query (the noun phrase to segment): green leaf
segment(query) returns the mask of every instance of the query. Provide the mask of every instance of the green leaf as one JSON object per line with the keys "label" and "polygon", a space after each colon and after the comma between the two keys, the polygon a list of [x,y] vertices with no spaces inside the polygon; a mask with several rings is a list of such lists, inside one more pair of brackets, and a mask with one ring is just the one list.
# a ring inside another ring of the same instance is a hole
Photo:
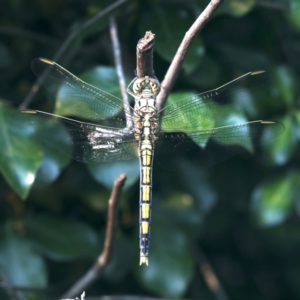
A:
{"label": "green leaf", "polygon": [[228,14],[234,17],[241,17],[243,16],[252,10],[256,3],[256,0],[226,0],[228,1],[224,1],[216,12],[216,14]]}
{"label": "green leaf", "polygon": [[[185,34],[189,29],[193,22],[193,18],[187,11],[182,8],[176,7],[168,7],[168,9],[164,9],[157,5],[151,9],[144,11],[141,20],[140,32],[141,34],[150,29],[154,32],[158,33],[155,37],[155,51],[162,57],[170,63],[173,59],[175,54]],[[183,69],[189,74],[195,70],[201,61],[205,51],[202,41],[199,36],[196,36],[193,41],[187,53],[187,55],[183,63]]]}
{"label": "green leaf", "polygon": [[299,0],[295,0],[293,1],[291,0],[291,5],[292,9],[287,12],[289,13],[285,13],[285,15],[286,17],[295,28],[295,29],[299,30],[300,28],[300,5],[298,1]]}
{"label": "green leaf", "polygon": [[[180,110],[176,112],[178,116],[178,120],[184,120],[185,128],[182,123],[179,131],[188,131],[192,128],[196,127],[198,129],[205,130],[209,130],[215,128],[215,120],[210,117],[210,108],[210,104],[205,107],[206,114],[200,115],[198,111],[196,110],[189,112],[189,117],[187,120],[185,114],[181,115]],[[247,119],[244,114],[241,110],[241,108],[233,104],[226,104],[226,105],[220,105],[220,112],[223,118],[222,123],[220,127],[247,122]],[[253,147],[250,134],[248,138],[244,138],[243,141],[239,138],[240,134],[234,135],[232,130],[231,139],[226,143],[229,145],[240,145],[247,149],[248,151],[253,152]],[[168,97],[167,105],[174,104],[174,109],[177,101],[181,103],[183,102],[178,100],[183,100],[186,98],[191,98],[191,101],[198,101],[197,95],[190,93],[173,93]],[[206,148],[205,147],[210,137],[208,134],[200,138],[194,138],[192,133],[190,137],[202,148]],[[164,121],[162,118],[161,128],[167,131],[173,129],[173,122],[169,122],[169,120]],[[251,98],[247,90],[243,90],[244,97],[246,102],[250,102]],[[212,137],[215,141],[223,143],[223,139],[221,137],[221,141],[218,137]],[[245,126],[243,130],[247,132],[250,131],[250,127]],[[236,131],[240,133],[241,128],[237,126]],[[207,98],[206,101],[214,101]],[[231,99],[233,102],[238,99]],[[221,106],[224,108],[221,110]],[[215,104],[217,106],[219,105]]]}
{"label": "green leaf", "polygon": [[[70,136],[67,130],[63,125],[58,123],[54,124],[51,123],[51,120],[34,115],[28,115],[30,123],[35,127],[35,136],[40,144],[43,146],[44,158],[41,164],[36,177],[36,181],[34,183],[34,187],[41,188],[45,187],[56,180],[62,171],[70,161],[70,156],[72,152],[72,141]],[[62,148],[66,151],[67,152],[62,152]],[[46,125],[48,121],[50,121],[48,126]]]}
{"label": "green leaf", "polygon": [[[217,200],[217,194],[215,190],[210,183],[206,174],[200,166],[196,164],[189,163],[183,159],[181,159],[175,163],[179,165],[179,170],[177,173],[179,177],[180,186],[183,190],[187,191],[192,197],[193,202],[200,212],[206,213],[212,209]],[[195,211],[195,209],[192,210]]]}
{"label": "green leaf", "polygon": [[46,149],[45,152],[46,152],[46,156],[43,160],[38,171],[34,185],[35,188],[44,188],[55,181],[59,176],[60,175],[63,168],[69,163],[70,159],[70,158],[66,156],[61,153],[52,151],[50,149]]}
{"label": "green leaf", "polygon": [[[118,78],[115,68],[103,66],[99,66],[91,69],[80,76],[82,80],[102,90],[119,98],[121,98],[121,94],[119,85]],[[88,104],[93,102],[87,102],[83,99],[81,104],[83,109],[78,108],[79,102],[76,106],[76,110],[71,109],[74,107],[73,102],[73,98],[65,96],[62,98],[60,98],[60,93],[64,93],[65,89],[69,89],[69,86],[62,86],[58,91],[56,98],[57,98],[55,112],[55,114],[63,116],[73,115],[71,116],[81,117],[81,111],[85,111],[85,115],[90,114],[87,112],[91,111],[92,116],[95,107],[91,105]]]}
{"label": "green leaf", "polygon": [[199,201],[191,195],[186,193],[178,192],[174,192],[165,199],[155,210],[156,217],[165,218],[167,222],[174,223],[180,228],[185,231],[185,234],[188,239],[194,239],[198,237],[200,232],[203,219],[203,215],[202,208],[198,209],[197,207],[198,205],[197,201]]}
{"label": "green leaf", "polygon": [[31,242],[26,238],[17,236],[11,231],[7,230],[5,237],[1,240],[0,245],[0,266],[1,268],[9,279],[12,285],[35,288],[42,288],[46,287],[47,281],[47,273],[46,266],[42,258],[34,249]]}
{"label": "green leaf", "polygon": [[101,248],[100,247],[99,237],[97,235],[91,228],[84,224],[74,220],[69,220],[55,216],[45,215],[40,215],[36,217],[26,221],[26,225],[28,232],[38,249],[54,260],[69,260],[84,257],[89,257],[94,258],[99,252]]}
{"label": "green leaf", "polygon": [[[216,120],[210,119],[206,116],[208,115],[204,115],[200,116],[195,110],[195,113],[191,112],[190,112],[188,121],[186,118],[186,115],[183,113],[182,115],[179,110],[177,113],[178,115],[178,120],[182,119],[186,122],[183,124],[187,126],[185,127],[181,124],[179,125],[181,125],[180,129],[183,131],[191,130],[189,129],[192,128],[197,124],[198,128],[200,127],[203,129],[210,129],[214,127],[215,121]],[[168,98],[166,106],[167,105],[174,104],[175,106],[177,101],[183,100],[186,98],[191,98],[195,97],[193,100],[197,101],[196,94],[192,93],[184,92],[179,92],[177,93],[172,93]],[[161,127],[164,130],[168,131],[173,130],[173,123],[168,121],[168,119],[165,123],[163,118],[162,120]],[[209,137],[205,138],[207,139],[201,139],[201,142],[200,147],[204,148],[209,139]],[[207,107],[206,110],[209,110],[209,107]]]}
{"label": "green leaf", "polygon": [[[252,141],[250,136],[250,130],[251,130],[250,126],[246,126],[242,129],[244,130],[245,134],[243,139],[240,138],[240,133],[241,129],[238,127],[235,129],[231,131],[230,142],[229,139],[226,143],[226,144],[231,145],[238,145],[242,146],[250,152],[252,153],[254,150]],[[242,111],[238,107],[233,104],[226,104],[228,105],[223,105],[224,109],[226,106],[226,110],[224,110],[223,115],[225,116],[228,110],[228,114],[225,119],[225,122],[222,122],[222,126],[229,126],[243,123],[247,122],[247,119]],[[222,144],[222,138],[220,139],[217,137],[213,137],[214,140],[218,142],[219,140]],[[236,130],[237,134],[235,135],[234,133]]]}
{"label": "green leaf", "polygon": [[292,183],[292,176],[283,176],[266,181],[256,188],[252,195],[252,207],[255,214],[258,220],[261,225],[270,226],[276,225],[282,223],[287,217],[291,211],[292,206],[293,202]]}
{"label": "green leaf", "polygon": [[108,280],[114,282],[118,282],[124,279],[125,276],[127,276],[132,267],[133,263],[133,254],[132,243],[128,241],[125,237],[121,236],[117,236],[114,242],[113,250],[111,260],[107,267],[104,270],[103,276]]}
{"label": "green leaf", "polygon": [[[83,73],[80,77],[82,80],[98,88],[119,98],[123,98],[122,97],[120,89],[118,76],[116,72],[116,69],[112,67],[103,66],[99,66],[91,69],[86,72]],[[126,82],[130,80],[126,78]]]}
{"label": "green leaf", "polygon": [[292,171],[289,176],[291,183],[291,192],[294,204],[298,215],[300,215],[300,172],[298,171]]}
{"label": "green leaf", "polygon": [[177,298],[182,296],[185,292],[191,279],[193,272],[193,261],[188,242],[189,242],[185,233],[180,227],[170,222],[167,222],[162,218],[153,217],[152,228],[151,244],[149,260],[149,266],[145,266],[137,267],[136,272],[136,277],[140,280],[142,285],[151,291],[157,293],[163,297],[168,298]]}
{"label": "green leaf", "polygon": [[291,69],[285,66],[277,66],[274,73],[275,73],[275,79],[274,86],[277,91],[278,95],[281,99],[284,99],[287,105],[290,106],[293,104],[296,97],[296,87],[294,79],[294,74],[293,74]]}
{"label": "green leaf", "polygon": [[[288,161],[294,153],[296,149],[297,142],[295,132],[296,129],[291,115],[286,115],[285,117],[279,120],[285,127],[285,131],[281,134],[275,139],[265,145],[264,148],[265,155],[268,162],[274,164],[278,165],[282,165],[288,162]],[[273,130],[270,127],[265,133],[266,137],[269,133],[268,130]]]}
{"label": "green leaf", "polygon": [[300,110],[296,109],[298,110],[295,110],[293,115],[294,115],[296,126],[295,127],[295,136],[299,142],[300,138]]}
{"label": "green leaf", "polygon": [[18,111],[8,107],[2,102],[0,102],[0,171],[8,183],[21,198],[26,198],[35,179],[39,167],[42,161],[43,156],[43,152],[42,148],[37,141],[34,140],[33,136],[35,129],[30,126],[30,121],[28,124],[28,116],[22,114]]}
{"label": "green leaf", "polygon": [[93,178],[97,181],[104,185],[106,188],[111,189],[116,179],[120,174],[125,173],[127,178],[125,182],[124,189],[128,188],[135,184],[139,177],[139,159],[128,161],[121,161],[108,163],[92,164],[88,164],[88,169]]}

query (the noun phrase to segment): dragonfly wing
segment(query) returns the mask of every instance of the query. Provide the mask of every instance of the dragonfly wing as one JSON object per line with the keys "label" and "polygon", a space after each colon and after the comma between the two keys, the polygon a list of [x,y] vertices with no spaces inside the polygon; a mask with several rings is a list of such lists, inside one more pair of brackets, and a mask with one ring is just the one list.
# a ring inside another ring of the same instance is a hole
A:
{"label": "dragonfly wing", "polygon": [[34,60],[31,65],[33,71],[37,77],[45,76],[43,83],[46,88],[55,96],[57,105],[57,112],[61,115],[69,115],[86,119],[96,122],[108,124],[110,123],[119,128],[125,127],[125,114],[130,118],[131,107],[125,107],[122,100],[104,91],[84,82],[54,62],[46,59],[39,58]]}
{"label": "dragonfly wing", "polygon": [[40,111],[26,110],[24,113],[30,114],[28,121],[32,125],[27,128],[35,127],[36,135],[43,145],[49,148],[54,148],[60,151],[78,161],[87,163],[96,162],[106,162],[130,160],[136,158],[138,154],[138,142],[134,139],[134,134],[126,129],[120,130],[113,128],[90,123],[82,122],[59,116]]}
{"label": "dragonfly wing", "polygon": [[187,131],[202,130],[211,128],[224,126],[230,124],[233,119],[242,118],[246,121],[243,112],[248,112],[253,107],[251,99],[255,96],[263,94],[267,78],[262,70],[257,72],[250,72],[218,88],[187,98],[180,100],[168,105],[160,111],[161,121],[161,129],[167,131]]}
{"label": "dragonfly wing", "polygon": [[279,135],[284,131],[284,125],[279,122],[257,120],[256,121],[230,125],[203,130],[186,132],[172,132],[161,131],[159,139],[157,143],[158,152],[156,156],[159,156],[157,160],[159,164],[168,169],[174,164],[175,156],[179,156],[195,163],[199,163],[202,165],[211,165],[225,160],[234,155],[247,150],[250,152],[254,152],[254,147],[268,143]]}

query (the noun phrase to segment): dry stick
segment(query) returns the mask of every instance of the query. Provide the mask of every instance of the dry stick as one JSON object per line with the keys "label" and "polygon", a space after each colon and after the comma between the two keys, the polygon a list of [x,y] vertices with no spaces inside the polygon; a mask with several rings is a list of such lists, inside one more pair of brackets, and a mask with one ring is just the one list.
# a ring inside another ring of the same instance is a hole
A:
{"label": "dry stick", "polygon": [[196,251],[196,248],[194,251],[199,264],[199,268],[207,285],[217,300],[227,300],[229,299],[219,280],[217,276],[205,255],[204,254],[200,249],[198,246]]}
{"label": "dry stick", "polygon": [[[59,49],[52,59],[52,60],[57,61],[58,61],[73,41],[80,33],[96,23],[97,21],[118,8],[120,8],[118,7],[129,0],[119,0],[98,13],[97,15],[90,19],[86,22],[79,28],[71,33]],[[26,109],[30,102],[31,102],[35,95],[38,91],[41,85],[48,74],[47,69],[46,69],[41,76],[39,76],[24,100],[19,107],[20,111]]]}
{"label": "dry stick", "polygon": [[157,98],[157,104],[159,110],[163,108],[170,92],[177,78],[182,65],[184,59],[192,41],[198,32],[202,29],[209,19],[214,11],[219,7],[223,0],[212,0],[205,9],[196,20],[189,30],[186,32],[185,36],[178,49],[161,85],[161,90]]}
{"label": "dry stick", "polygon": [[111,14],[110,21],[110,33],[111,37],[114,56],[117,74],[119,79],[119,83],[123,101],[125,114],[126,118],[126,127],[131,129],[133,125],[131,116],[130,111],[130,107],[128,95],[126,91],[126,85],[124,73],[121,56],[121,50],[118,35],[117,25],[115,20],[115,16]]}
{"label": "dry stick", "polygon": [[136,52],[137,59],[137,63],[136,76],[139,77],[146,77],[144,76],[154,77],[153,64],[153,52],[154,40],[155,36],[151,31],[147,31],[144,37],[138,41],[137,48],[137,54]]}
{"label": "dry stick", "polygon": [[100,277],[104,269],[107,265],[110,260],[111,256],[112,250],[116,229],[117,221],[118,205],[121,192],[123,186],[126,179],[126,174],[121,174],[115,181],[109,201],[108,215],[105,240],[103,250],[101,254],[98,258],[96,262],[79,281],[74,284],[60,299],[65,299],[74,297],[80,294],[98,278]]}

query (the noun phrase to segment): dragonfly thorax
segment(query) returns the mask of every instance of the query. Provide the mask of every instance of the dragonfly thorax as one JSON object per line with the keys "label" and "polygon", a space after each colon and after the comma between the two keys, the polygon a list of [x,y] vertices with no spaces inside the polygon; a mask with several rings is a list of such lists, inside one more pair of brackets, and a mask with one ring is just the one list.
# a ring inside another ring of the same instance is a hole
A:
{"label": "dragonfly thorax", "polygon": [[158,138],[158,121],[156,104],[156,100],[154,94],[150,97],[143,97],[143,96],[136,98],[136,101],[134,111],[134,118],[133,116],[135,131],[135,138],[140,141],[144,139],[155,140]]}

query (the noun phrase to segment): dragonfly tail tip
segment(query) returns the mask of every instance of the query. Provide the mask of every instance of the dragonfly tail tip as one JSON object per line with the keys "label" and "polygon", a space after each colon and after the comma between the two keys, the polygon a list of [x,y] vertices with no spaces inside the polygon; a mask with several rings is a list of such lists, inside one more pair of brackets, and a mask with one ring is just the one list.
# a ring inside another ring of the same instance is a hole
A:
{"label": "dragonfly tail tip", "polygon": [[147,267],[148,265],[148,257],[145,256],[141,256],[140,259],[140,265],[145,264],[146,264]]}

